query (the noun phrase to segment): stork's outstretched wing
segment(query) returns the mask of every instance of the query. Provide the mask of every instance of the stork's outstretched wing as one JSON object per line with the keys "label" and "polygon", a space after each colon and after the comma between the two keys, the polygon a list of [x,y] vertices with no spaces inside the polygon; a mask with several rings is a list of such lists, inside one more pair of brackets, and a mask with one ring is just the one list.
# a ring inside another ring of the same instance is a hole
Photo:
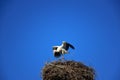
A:
{"label": "stork's outstretched wing", "polygon": [[69,46],[70,47],[73,49],[75,49],[75,47],[69,43],[67,43]]}
{"label": "stork's outstretched wing", "polygon": [[73,49],[75,49],[74,46],[69,43],[65,42],[63,42],[64,48],[66,50],[70,49],[69,48],[69,47]]}

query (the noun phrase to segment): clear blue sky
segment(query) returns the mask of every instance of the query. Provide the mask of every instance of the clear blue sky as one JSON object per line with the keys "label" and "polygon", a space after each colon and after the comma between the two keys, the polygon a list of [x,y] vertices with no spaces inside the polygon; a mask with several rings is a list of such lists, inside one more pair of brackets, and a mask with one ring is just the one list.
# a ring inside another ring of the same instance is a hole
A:
{"label": "clear blue sky", "polygon": [[41,70],[45,63],[52,61],[57,59],[53,57],[52,50],[52,46],[61,44],[61,41],[67,41],[74,45],[76,49],[74,50],[70,50],[71,54],[64,56],[68,60],[74,60],[84,62],[86,65],[94,67],[96,71],[96,80],[120,80],[120,58],[120,4],[120,0],[101,0],[99,1],[93,0],[94,1],[88,0],[43,0],[2,0],[0,2],[0,80],[41,80],[40,75]]}

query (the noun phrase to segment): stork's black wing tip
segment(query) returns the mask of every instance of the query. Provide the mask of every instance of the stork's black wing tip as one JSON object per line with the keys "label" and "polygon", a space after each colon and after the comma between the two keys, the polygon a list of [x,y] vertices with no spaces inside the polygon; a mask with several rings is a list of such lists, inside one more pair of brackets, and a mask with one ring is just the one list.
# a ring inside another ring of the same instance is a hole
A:
{"label": "stork's black wing tip", "polygon": [[54,57],[58,58],[62,55],[61,54],[60,52],[54,52]]}
{"label": "stork's black wing tip", "polygon": [[75,49],[75,47],[69,43],[68,43],[71,48],[74,49]]}

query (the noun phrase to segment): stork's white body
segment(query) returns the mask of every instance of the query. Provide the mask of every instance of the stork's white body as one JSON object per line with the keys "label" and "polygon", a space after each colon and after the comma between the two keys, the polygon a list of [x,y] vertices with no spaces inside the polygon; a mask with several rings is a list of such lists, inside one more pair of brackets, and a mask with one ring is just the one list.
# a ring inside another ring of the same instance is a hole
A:
{"label": "stork's white body", "polygon": [[68,53],[68,51],[64,49],[63,43],[62,45],[58,47],[56,51],[62,53],[63,54]]}

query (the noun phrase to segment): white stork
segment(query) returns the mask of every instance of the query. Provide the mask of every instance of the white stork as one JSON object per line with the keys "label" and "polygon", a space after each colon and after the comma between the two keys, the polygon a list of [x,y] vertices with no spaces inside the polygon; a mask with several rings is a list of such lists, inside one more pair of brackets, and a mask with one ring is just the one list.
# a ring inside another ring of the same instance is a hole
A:
{"label": "white stork", "polygon": [[68,53],[68,51],[69,47],[73,49],[75,49],[74,46],[69,43],[65,41],[64,40],[60,46],[53,46],[53,52],[54,56],[58,58],[59,57],[62,55],[64,59],[64,56],[63,55]]}

